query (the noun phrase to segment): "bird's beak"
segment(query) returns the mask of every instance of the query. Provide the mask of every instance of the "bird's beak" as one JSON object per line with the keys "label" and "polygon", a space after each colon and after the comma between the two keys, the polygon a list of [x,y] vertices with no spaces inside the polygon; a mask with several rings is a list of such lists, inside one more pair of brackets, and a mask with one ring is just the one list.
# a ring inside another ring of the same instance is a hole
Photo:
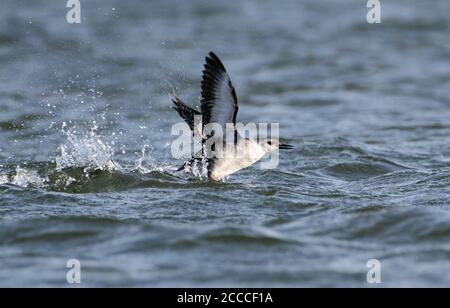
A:
{"label": "bird's beak", "polygon": [[291,145],[287,144],[280,144],[279,147],[279,149],[286,150],[291,150],[295,148]]}

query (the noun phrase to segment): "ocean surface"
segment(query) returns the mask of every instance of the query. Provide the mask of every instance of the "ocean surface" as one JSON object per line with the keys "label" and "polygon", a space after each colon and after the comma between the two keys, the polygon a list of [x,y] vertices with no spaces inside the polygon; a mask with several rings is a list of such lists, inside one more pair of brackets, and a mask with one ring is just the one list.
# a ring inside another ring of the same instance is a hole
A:
{"label": "ocean surface", "polygon": [[[267,0],[259,1],[136,1],[81,1],[81,24],[66,23],[66,1],[41,0],[2,1],[0,13],[0,287],[72,287],[66,280],[68,259],[77,259],[81,262],[82,287],[449,287],[450,279],[450,2],[446,0],[420,1],[382,1],[382,24],[367,24],[366,1]],[[198,102],[203,61],[209,50],[220,55],[236,87],[240,105],[239,122],[279,122],[282,139],[295,146],[295,150],[282,152],[277,170],[261,170],[257,165],[235,174],[222,183],[174,172],[184,162],[171,156],[171,126],[181,120],[172,108],[168,94],[175,90],[182,99],[195,106]],[[369,284],[366,279],[368,259],[380,260],[382,285]]]}

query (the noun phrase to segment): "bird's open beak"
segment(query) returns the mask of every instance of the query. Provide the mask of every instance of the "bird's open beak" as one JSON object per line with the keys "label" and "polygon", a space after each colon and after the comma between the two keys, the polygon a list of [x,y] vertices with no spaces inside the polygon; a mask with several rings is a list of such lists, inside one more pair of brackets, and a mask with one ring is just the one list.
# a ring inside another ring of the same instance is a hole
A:
{"label": "bird's open beak", "polygon": [[291,145],[287,144],[280,144],[279,147],[279,149],[286,150],[291,150],[295,148]]}

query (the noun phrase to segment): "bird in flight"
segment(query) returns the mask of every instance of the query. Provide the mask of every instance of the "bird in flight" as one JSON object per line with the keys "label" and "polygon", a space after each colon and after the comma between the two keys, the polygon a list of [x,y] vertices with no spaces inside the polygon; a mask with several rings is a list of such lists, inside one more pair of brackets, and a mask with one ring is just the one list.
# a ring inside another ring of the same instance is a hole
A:
{"label": "bird in flight", "polygon": [[[219,181],[236,172],[252,165],[268,154],[281,149],[285,150],[294,149],[291,145],[280,143],[279,139],[269,138],[258,140],[241,137],[236,128],[236,123],[239,107],[236,92],[232,82],[222,62],[215,53],[210,52],[206,58],[201,85],[200,111],[194,109],[185,104],[174,93],[172,97],[173,107],[186,122],[194,135],[199,136],[203,145],[210,144],[209,148],[204,146],[201,155],[192,159],[184,164],[179,170],[192,171],[193,166],[200,164],[205,168],[209,179]],[[209,125],[220,126],[222,132],[231,125],[234,132],[232,142],[224,142],[223,136],[219,140],[215,130],[210,130]],[[196,121],[199,117],[202,121]]]}

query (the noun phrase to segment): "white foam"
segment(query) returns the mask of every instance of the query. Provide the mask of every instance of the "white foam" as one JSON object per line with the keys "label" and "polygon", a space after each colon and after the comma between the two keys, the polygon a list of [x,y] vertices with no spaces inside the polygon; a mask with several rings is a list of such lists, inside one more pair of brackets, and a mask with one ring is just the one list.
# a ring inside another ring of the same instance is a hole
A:
{"label": "white foam", "polygon": [[10,183],[9,182],[8,176],[0,174],[0,185],[6,184]]}
{"label": "white foam", "polygon": [[36,171],[22,168],[21,167],[17,167],[16,169],[16,173],[13,177],[11,183],[12,184],[17,186],[26,187],[34,186],[37,187],[43,187],[45,184],[46,180],[42,178],[41,177]]}

